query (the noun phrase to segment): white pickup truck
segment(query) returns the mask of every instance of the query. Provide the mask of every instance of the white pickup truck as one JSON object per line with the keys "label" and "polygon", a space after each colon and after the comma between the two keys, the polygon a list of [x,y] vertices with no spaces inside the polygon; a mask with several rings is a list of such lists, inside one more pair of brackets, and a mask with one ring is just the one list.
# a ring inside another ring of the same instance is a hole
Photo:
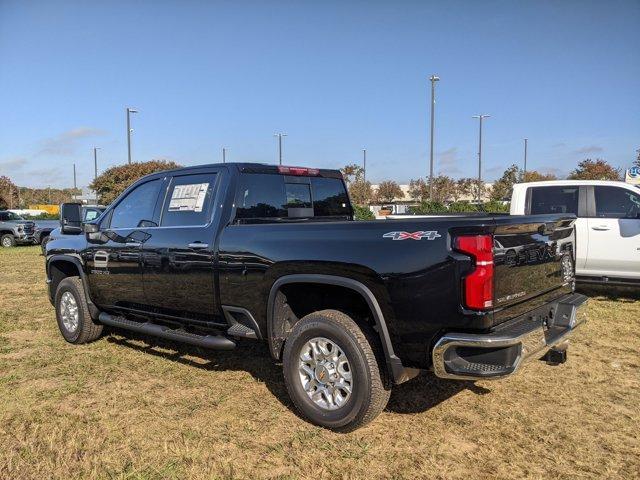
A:
{"label": "white pickup truck", "polygon": [[576,228],[576,280],[586,283],[604,283],[622,285],[640,285],[640,188],[623,182],[609,181],[560,180],[517,184],[513,188],[510,213],[514,215],[549,214],[554,213],[573,213],[577,215]]}

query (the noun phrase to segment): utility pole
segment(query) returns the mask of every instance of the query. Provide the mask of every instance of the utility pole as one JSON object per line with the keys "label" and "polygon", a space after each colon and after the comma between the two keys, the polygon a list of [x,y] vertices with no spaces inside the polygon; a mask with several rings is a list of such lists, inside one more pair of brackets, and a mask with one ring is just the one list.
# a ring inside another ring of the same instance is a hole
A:
{"label": "utility pole", "polygon": [[282,165],[282,138],[287,136],[287,134],[283,133],[278,133],[273,135],[275,136],[273,137],[278,137],[279,157],[279,164]]}
{"label": "utility pole", "polygon": [[131,164],[131,134],[133,130],[131,129],[130,122],[130,114],[133,113],[137,113],[139,112],[135,109],[128,107],[126,109],[127,132],[128,157],[128,163]]}
{"label": "utility pole", "polygon": [[226,163],[226,147],[223,147],[222,150],[222,155],[223,163]]}
{"label": "utility pole", "polygon": [[97,178],[97,173],[98,169],[97,164],[97,150],[101,148],[99,147],[95,147],[93,148],[94,158],[94,182]]}
{"label": "utility pole", "polygon": [[73,193],[74,201],[77,194],[77,189],[76,166],[74,162],[73,167],[73,173],[74,191],[74,195]]}
{"label": "utility pole", "polygon": [[528,140],[526,137],[524,140],[524,166],[523,181],[526,181],[527,165],[527,152]]}
{"label": "utility pole", "polygon": [[433,74],[429,79],[431,82],[431,112],[430,135],[430,159],[429,182],[429,199],[432,200],[433,182],[434,158],[434,126],[435,104],[435,83],[441,79],[437,76]]}
{"label": "utility pole", "polygon": [[366,181],[366,153],[367,153],[366,149],[364,149],[362,150],[363,154],[363,179],[365,183]]}
{"label": "utility pole", "polygon": [[471,117],[479,119],[479,135],[478,158],[478,176],[477,199],[478,203],[482,202],[481,201],[482,169],[482,125],[484,117],[489,119],[490,115],[482,114]]}

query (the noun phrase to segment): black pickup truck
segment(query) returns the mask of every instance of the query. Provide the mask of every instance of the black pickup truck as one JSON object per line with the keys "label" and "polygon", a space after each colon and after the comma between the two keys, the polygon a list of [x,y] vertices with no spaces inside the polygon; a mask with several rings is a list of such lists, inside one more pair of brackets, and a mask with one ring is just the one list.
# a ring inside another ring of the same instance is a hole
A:
{"label": "black pickup truck", "polygon": [[544,358],[550,363],[564,362],[568,336],[584,319],[580,309],[587,298],[574,292],[574,215],[491,216],[483,215],[356,222],[340,171],[253,164],[219,164],[166,171],[145,177],[128,188],[98,219],[83,223],[78,205],[63,204],[61,218],[62,235],[46,244],[46,270],[49,293],[63,338],[74,344],[97,340],[106,325],[212,349],[233,350],[239,337],[266,342],[274,359],[282,362],[286,386],[298,410],[313,423],[337,430],[352,430],[372,420],[387,404],[392,386],[412,378],[421,369],[429,369],[441,378],[473,380],[505,377],[514,373],[526,360]]}

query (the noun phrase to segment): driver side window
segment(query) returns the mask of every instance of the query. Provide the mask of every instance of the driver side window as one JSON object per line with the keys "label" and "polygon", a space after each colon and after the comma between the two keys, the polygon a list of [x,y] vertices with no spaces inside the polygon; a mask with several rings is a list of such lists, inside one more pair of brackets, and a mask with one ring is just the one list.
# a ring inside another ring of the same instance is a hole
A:
{"label": "driver side window", "polygon": [[130,192],[115,208],[112,214],[110,226],[111,229],[126,228],[137,228],[142,220],[152,221],[158,196],[162,183],[161,179],[155,179],[140,185]]}
{"label": "driver side window", "polygon": [[630,190],[624,188],[608,186],[595,186],[594,191],[596,207],[596,217],[601,218],[631,218],[635,219],[639,218],[640,210],[640,195]]}

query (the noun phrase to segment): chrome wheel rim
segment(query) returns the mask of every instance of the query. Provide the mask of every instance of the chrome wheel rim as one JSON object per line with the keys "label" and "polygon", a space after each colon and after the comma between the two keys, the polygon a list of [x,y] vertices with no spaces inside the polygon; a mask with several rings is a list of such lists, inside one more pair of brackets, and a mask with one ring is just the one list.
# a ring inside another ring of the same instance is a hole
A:
{"label": "chrome wheel rim", "polygon": [[349,361],[341,347],[333,341],[323,337],[316,337],[305,343],[300,352],[299,359],[299,377],[302,387],[314,404],[325,410],[335,410],[345,405],[351,396],[353,387],[352,372]]}
{"label": "chrome wheel rim", "polygon": [[2,239],[2,245],[5,247],[9,247],[13,244],[12,243],[10,238],[6,238]]}
{"label": "chrome wheel rim", "polygon": [[60,315],[65,329],[71,333],[75,332],[77,330],[79,322],[79,313],[77,303],[75,297],[68,291],[63,293],[60,303]]}

